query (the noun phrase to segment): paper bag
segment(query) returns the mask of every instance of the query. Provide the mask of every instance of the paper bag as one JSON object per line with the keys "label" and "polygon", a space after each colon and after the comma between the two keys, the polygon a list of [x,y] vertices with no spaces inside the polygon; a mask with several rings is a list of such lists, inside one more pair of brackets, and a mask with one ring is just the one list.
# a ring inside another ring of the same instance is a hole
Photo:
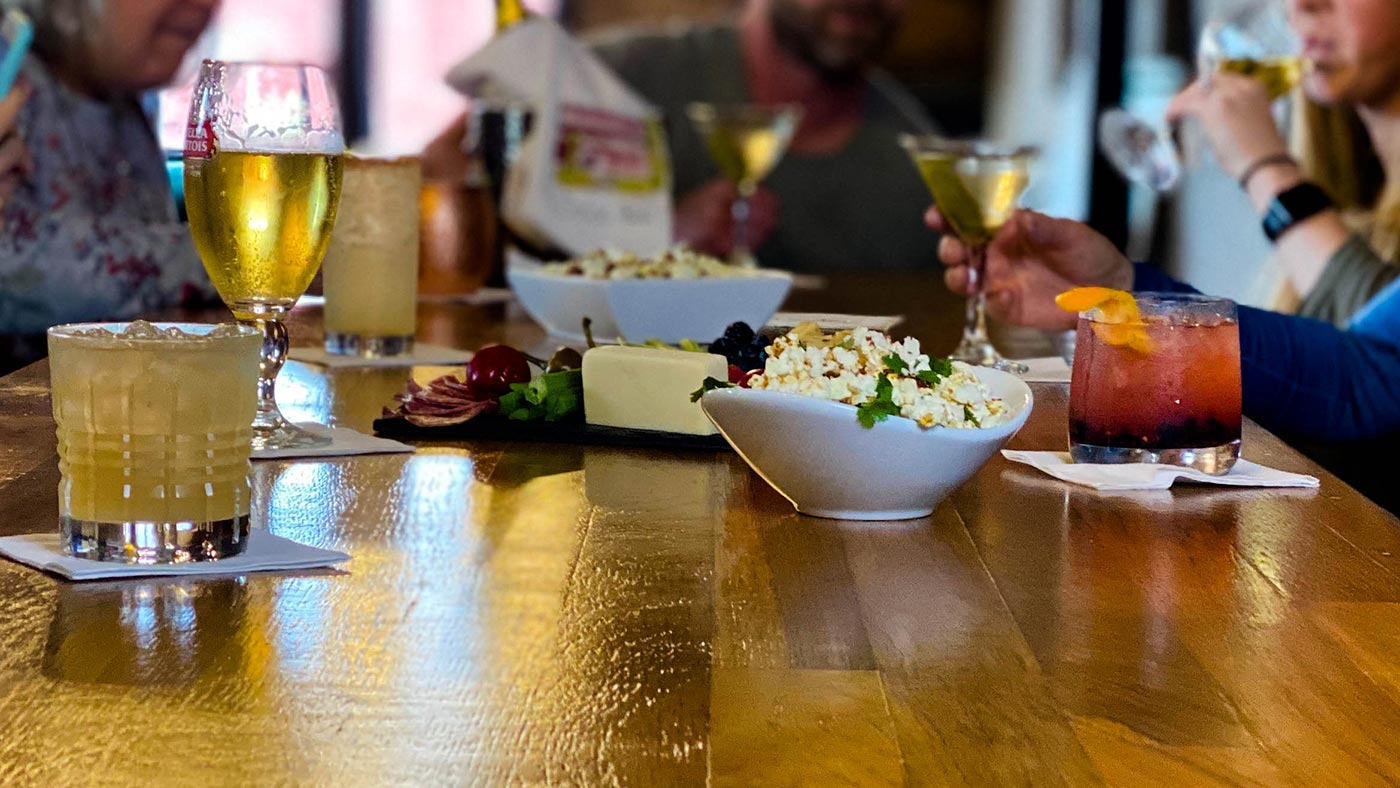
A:
{"label": "paper bag", "polygon": [[467,95],[514,99],[529,105],[533,113],[532,128],[504,182],[501,216],[516,233],[578,255],[604,247],[646,255],[658,254],[671,244],[672,222],[669,154],[659,113],[635,94],[595,56],[548,17],[532,17],[499,33],[482,49],[454,67],[447,76],[448,84]]}

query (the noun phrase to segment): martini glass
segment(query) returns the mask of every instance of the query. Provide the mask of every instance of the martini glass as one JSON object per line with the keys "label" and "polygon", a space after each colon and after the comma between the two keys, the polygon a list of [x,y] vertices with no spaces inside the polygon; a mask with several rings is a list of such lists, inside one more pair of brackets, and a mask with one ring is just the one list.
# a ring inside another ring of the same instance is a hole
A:
{"label": "martini glass", "polygon": [[[1299,40],[1289,25],[1281,0],[1256,0],[1209,24],[1203,31],[1197,52],[1198,69],[1201,74],[1236,73],[1262,81],[1275,105],[1275,117],[1281,120],[1287,117],[1287,97],[1301,81],[1306,69]],[[1121,108],[1106,110],[1099,118],[1098,139],[1103,154],[1124,177],[1160,192],[1172,190],[1179,181],[1183,166],[1170,132]]]}
{"label": "martini glass", "polygon": [[731,208],[733,223],[733,242],[730,263],[747,266],[754,266],[749,232],[750,202],[760,181],[773,169],[785,152],[801,118],[801,107],[792,104],[776,105],[692,103],[687,108],[687,114],[722,174],[736,185],[737,194]]}
{"label": "martini glass", "polygon": [[1036,151],[1027,147],[1004,146],[982,140],[950,140],[930,135],[902,137],[901,143],[909,153],[932,194],[935,204],[954,232],[969,248],[969,281],[963,337],[951,358],[973,365],[987,366],[1018,373],[1029,370],[1024,364],[1005,359],[991,344],[987,331],[983,282],[987,246],[1016,210],[1018,199],[1029,182],[1029,165]]}
{"label": "martini glass", "polygon": [[282,320],[304,293],[318,269],[329,242],[340,198],[344,145],[334,91],[325,72],[314,66],[204,61],[191,106],[184,159],[184,180],[190,227],[196,246],[215,288],[239,322],[257,327],[263,334],[257,410],[252,427],[254,451],[326,445],[331,440],[293,426],[281,414],[274,397],[276,379],[288,353],[288,333]]}

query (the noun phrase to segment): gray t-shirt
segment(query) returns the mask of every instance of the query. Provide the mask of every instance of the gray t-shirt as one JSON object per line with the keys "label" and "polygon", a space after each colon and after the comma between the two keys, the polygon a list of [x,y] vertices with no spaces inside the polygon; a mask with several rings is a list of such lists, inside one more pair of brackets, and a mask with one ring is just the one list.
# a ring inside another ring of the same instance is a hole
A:
{"label": "gray t-shirt", "polygon": [[[806,272],[905,269],[936,266],[937,236],[923,225],[922,215],[932,200],[897,138],[900,133],[932,131],[932,125],[917,101],[886,74],[872,72],[863,122],[851,140],[841,150],[825,155],[787,154],[763,182],[781,202],[778,228],[755,253],[765,265]],[[675,195],[683,195],[720,174],[686,116],[685,107],[691,101],[749,102],[737,30],[730,26],[698,27],[672,32],[617,32],[595,39],[595,50],[629,85],[663,113],[672,153]]]}

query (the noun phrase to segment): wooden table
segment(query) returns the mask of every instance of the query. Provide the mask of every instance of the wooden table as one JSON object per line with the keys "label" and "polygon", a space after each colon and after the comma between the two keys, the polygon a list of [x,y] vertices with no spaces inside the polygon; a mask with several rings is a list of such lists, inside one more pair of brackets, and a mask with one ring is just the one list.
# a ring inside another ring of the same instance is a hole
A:
{"label": "wooden table", "polygon": [[[254,464],[255,518],[283,536],[352,553],[347,570],[213,580],[69,584],[0,560],[0,784],[140,783],[462,784],[1055,784],[1388,784],[1400,779],[1400,532],[1396,520],[1252,424],[1244,453],[1255,461],[1323,477],[1320,491],[1205,490],[1109,495],[1068,487],[996,458],[929,519],[861,524],[803,518],[733,455],[490,443],[423,444],[417,454]],[[57,471],[43,364],[0,380],[0,534],[54,529]],[[390,371],[321,372],[293,364],[280,391],[291,412],[363,427],[407,373]],[[425,306],[422,334],[435,340],[539,339],[538,330],[499,307]],[[1064,445],[1065,389],[1038,385],[1036,411],[1014,445],[1042,449]],[[931,344],[950,343],[957,321],[917,311],[911,293],[884,281],[845,301],[861,309],[894,297]],[[800,306],[829,305],[813,293]]]}

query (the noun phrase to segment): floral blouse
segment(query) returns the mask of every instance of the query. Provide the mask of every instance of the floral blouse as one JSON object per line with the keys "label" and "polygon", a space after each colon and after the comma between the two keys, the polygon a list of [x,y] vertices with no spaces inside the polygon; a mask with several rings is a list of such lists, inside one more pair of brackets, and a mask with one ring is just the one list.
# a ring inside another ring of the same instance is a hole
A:
{"label": "floral blouse", "polygon": [[41,62],[31,57],[24,70],[34,89],[21,114],[18,125],[34,159],[34,172],[7,202],[0,237],[0,334],[35,334],[59,323],[107,319],[129,319],[184,302],[208,299],[213,293],[186,226],[179,222],[162,154],[148,121],[135,98],[102,101],[83,96],[60,84]]}

